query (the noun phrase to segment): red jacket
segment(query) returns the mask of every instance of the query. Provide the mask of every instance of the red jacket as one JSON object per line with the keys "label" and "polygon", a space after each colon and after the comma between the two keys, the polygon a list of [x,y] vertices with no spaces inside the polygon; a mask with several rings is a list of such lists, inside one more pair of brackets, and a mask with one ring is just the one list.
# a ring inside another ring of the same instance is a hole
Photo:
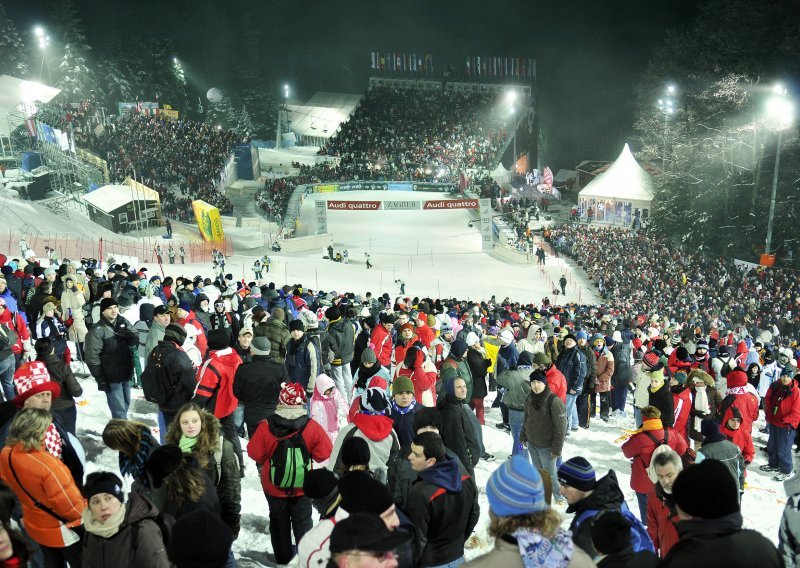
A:
{"label": "red jacket", "polygon": [[548,386],[551,392],[552,392],[562,400],[562,402],[566,404],[566,396],[567,388],[565,376],[558,369],[554,364],[551,364],[549,368],[545,372]]}
{"label": "red jacket", "polygon": [[305,495],[301,487],[290,491],[275,487],[270,478],[271,459],[277,448],[278,441],[289,437],[306,423],[301,435],[313,461],[320,463],[329,459],[332,451],[332,443],[324,429],[314,420],[306,417],[302,417],[291,421],[276,414],[269,419],[261,421],[247,446],[247,453],[257,464],[261,465],[261,481],[264,492],[269,496],[281,498],[297,497]]}
{"label": "red jacket", "polygon": [[17,336],[17,342],[11,346],[12,352],[16,355],[22,354],[24,347],[23,342],[30,342],[30,333],[25,321],[19,312],[13,313],[7,308],[0,316],[0,324],[6,325],[6,328],[15,332]]}
{"label": "red jacket", "polygon": [[194,326],[197,330],[196,345],[200,351],[202,356],[205,357],[208,349],[207,341],[204,330],[201,323],[197,319],[194,311],[190,311],[186,317],[178,320],[178,323],[185,326],[188,323]]}
{"label": "red jacket", "polygon": [[724,423],[720,428],[721,433],[727,437],[731,441],[739,447],[742,453],[746,465],[753,461],[755,454],[754,447],[751,434],[743,429],[740,425],[740,429],[732,430],[727,427],[726,423]]}
{"label": "red jacket", "polygon": [[437,379],[437,374],[435,370],[426,372],[421,365],[412,370],[400,364],[397,373],[398,376],[405,376],[411,379],[415,389],[414,394],[416,402],[424,406],[432,407],[436,407],[437,395],[435,386]]}
{"label": "red jacket", "polygon": [[391,361],[393,346],[391,333],[387,330],[383,324],[377,324],[373,330],[370,339],[372,345],[379,363],[388,369],[391,369]]}
{"label": "red jacket", "polygon": [[691,391],[687,385],[678,385],[683,389],[678,392],[672,386],[671,390],[673,398],[674,416],[674,422],[673,427],[685,440],[689,445],[688,428],[688,423],[692,406]]}
{"label": "red jacket", "polygon": [[212,412],[219,420],[228,416],[238,407],[238,400],[233,394],[233,382],[236,371],[242,361],[236,351],[229,347],[221,350],[211,351],[208,357],[198,369],[196,379],[198,384],[195,395],[200,405]]}
{"label": "red jacket", "polygon": [[771,383],[765,398],[765,415],[768,423],[780,428],[784,428],[788,426],[797,429],[800,418],[800,391],[793,380],[790,384],[788,389],[785,389],[780,380]]}
{"label": "red jacket", "polygon": [[414,330],[420,342],[424,345],[426,349],[430,347],[431,344],[435,338],[435,334],[434,330],[430,328],[426,323],[421,326],[414,326]]}
{"label": "red jacket", "polygon": [[415,343],[419,342],[419,338],[415,333],[408,341],[404,343],[403,340],[398,338],[398,342],[394,348],[394,359],[397,366],[403,363],[406,353],[411,346]]}
{"label": "red jacket", "polygon": [[647,531],[654,545],[656,553],[663,559],[669,551],[677,542],[679,538],[675,524],[679,520],[676,512],[672,512],[665,499],[672,500],[672,496],[658,490],[659,486],[654,485],[648,495],[647,508]]}
{"label": "red jacket", "polygon": [[[681,456],[687,451],[688,446],[683,436],[679,435],[674,429],[670,427],[646,432],[641,432],[634,435],[622,445],[622,451],[626,458],[633,459],[631,481],[631,488],[637,493],[647,493],[652,490],[653,484],[648,477],[646,469],[650,464],[653,453],[657,446],[661,444],[666,437],[668,445]],[[648,433],[656,439],[651,439]]]}
{"label": "red jacket", "polygon": [[[720,409],[725,409],[721,422],[723,425],[727,423],[727,420],[733,416],[732,408],[736,408],[739,412],[742,422],[740,428],[746,431],[750,435],[752,431],[752,425],[758,417],[759,409],[759,402],[757,397],[751,393],[747,392],[742,392],[741,394],[729,395],[725,397]],[[728,405],[726,401],[728,396],[732,396],[732,403]]]}

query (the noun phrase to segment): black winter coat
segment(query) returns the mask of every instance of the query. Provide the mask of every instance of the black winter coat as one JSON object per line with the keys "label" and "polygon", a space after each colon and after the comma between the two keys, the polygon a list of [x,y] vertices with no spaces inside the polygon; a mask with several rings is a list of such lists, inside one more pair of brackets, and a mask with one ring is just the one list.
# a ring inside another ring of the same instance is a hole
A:
{"label": "black winter coat", "polygon": [[742,529],[743,519],[739,512],[716,519],[695,519],[676,522],[679,539],[659,565],[664,568],[707,568],[711,566],[757,566],[761,568],[781,568],[784,563],[775,546],[766,538],[755,530]]}
{"label": "black winter coat", "polygon": [[[176,413],[178,409],[192,399],[196,385],[195,371],[187,354],[177,347],[174,342],[167,340],[160,340],[153,349],[146,362],[146,366],[143,375],[153,375],[153,380],[161,380],[165,375],[174,389],[174,394],[168,402],[158,405],[161,411],[170,414]],[[155,364],[159,359],[165,372],[161,374],[155,371]],[[143,377],[143,381],[148,380]]]}
{"label": "black winter coat", "polygon": [[664,385],[654,393],[648,387],[649,397],[649,405],[656,407],[661,413],[661,420],[664,427],[672,427],[674,424],[674,400],[668,384],[665,380]]}
{"label": "black winter coat", "polygon": [[596,385],[597,376],[596,363],[597,360],[593,350],[591,344],[587,343],[582,349],[580,346],[577,347],[585,356],[587,363],[587,373],[584,380],[584,393],[594,393],[594,389]]}
{"label": "black winter coat", "polygon": [[247,426],[249,435],[253,435],[260,421],[268,418],[275,413],[281,388],[281,384],[290,380],[285,366],[274,361],[267,356],[254,355],[251,362],[241,364],[237,369],[233,383],[233,394],[244,406],[244,420]]}
{"label": "black winter coat", "polygon": [[[407,506],[408,498],[412,487],[418,477],[417,472],[413,470],[407,457],[411,452],[410,443],[401,447],[398,456],[402,458],[393,460],[388,470],[388,487],[396,504],[401,510],[405,511]],[[445,452],[448,459],[453,459],[457,461],[459,465],[459,470],[463,476],[470,474],[460,461],[457,455],[448,448],[445,448]]]}
{"label": "black winter coat", "polygon": [[567,514],[574,513],[574,517],[569,528],[573,536],[573,542],[582,549],[593,559],[598,553],[593,545],[591,534],[592,516],[588,517],[576,526],[576,521],[584,511],[593,510],[600,512],[606,510],[619,511],[624,500],[624,496],[620,488],[614,471],[610,469],[607,474],[597,482],[595,489],[589,496],[567,507]]}
{"label": "black winter coat", "polygon": [[572,391],[580,395],[584,387],[584,381],[587,371],[587,359],[577,346],[570,349],[562,349],[555,364],[559,371],[565,376],[568,394]]}
{"label": "black winter coat", "polygon": [[488,393],[486,379],[487,369],[492,365],[491,360],[486,358],[483,354],[475,349],[468,349],[466,359],[471,372],[473,381],[472,390],[472,399],[481,399],[486,397]]}
{"label": "black winter coat", "polygon": [[441,415],[442,425],[440,433],[444,445],[452,450],[466,467],[471,474],[481,457],[480,446],[470,419],[466,414],[464,403],[447,395],[437,406]]}
{"label": "black winter coat", "polygon": [[77,381],[69,366],[65,363],[63,359],[54,354],[38,356],[38,360],[43,362],[47,368],[52,381],[58,383],[61,387],[61,392],[60,397],[52,401],[52,410],[56,411],[75,406],[74,397],[82,396],[83,392],[81,385]]}
{"label": "black winter coat", "polygon": [[89,368],[92,375],[98,382],[117,383],[130,381],[133,375],[134,368],[132,347],[138,347],[138,336],[128,321],[123,316],[118,316],[113,324],[101,315],[100,320],[88,332],[85,342],[85,361]]}

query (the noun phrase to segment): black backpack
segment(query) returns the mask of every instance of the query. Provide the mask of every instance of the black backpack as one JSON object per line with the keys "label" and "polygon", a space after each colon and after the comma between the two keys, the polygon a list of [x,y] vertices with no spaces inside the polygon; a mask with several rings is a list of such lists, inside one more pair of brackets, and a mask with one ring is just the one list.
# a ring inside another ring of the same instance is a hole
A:
{"label": "black backpack", "polygon": [[148,358],[147,364],[141,376],[142,388],[144,396],[147,401],[163,405],[167,404],[175,395],[176,389],[176,384],[172,382],[166,370],[164,359],[164,352],[155,347]]}
{"label": "black backpack", "polygon": [[292,492],[297,489],[302,488],[306,473],[309,471],[311,463],[309,451],[302,436],[304,429],[308,423],[308,420],[302,427],[289,436],[278,440],[277,446],[270,460],[270,480],[276,488],[283,489]]}

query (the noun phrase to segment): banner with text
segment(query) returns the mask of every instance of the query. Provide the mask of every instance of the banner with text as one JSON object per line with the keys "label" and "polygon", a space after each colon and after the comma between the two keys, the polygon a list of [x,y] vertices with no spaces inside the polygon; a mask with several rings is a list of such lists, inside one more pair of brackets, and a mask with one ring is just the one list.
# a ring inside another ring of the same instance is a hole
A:
{"label": "banner with text", "polygon": [[426,210],[433,210],[438,209],[442,210],[461,209],[474,209],[479,207],[479,199],[457,199],[455,200],[428,200],[424,202],[423,209]]}
{"label": "banner with text", "polygon": [[329,200],[327,203],[327,210],[346,210],[350,211],[367,210],[379,210],[381,207],[381,201],[349,201]]}

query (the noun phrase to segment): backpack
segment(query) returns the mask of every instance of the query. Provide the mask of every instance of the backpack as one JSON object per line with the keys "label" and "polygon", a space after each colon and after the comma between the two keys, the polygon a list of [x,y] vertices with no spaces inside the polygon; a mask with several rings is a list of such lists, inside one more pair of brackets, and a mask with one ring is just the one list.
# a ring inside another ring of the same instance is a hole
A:
{"label": "backpack", "polygon": [[147,364],[141,376],[142,387],[144,398],[148,401],[163,405],[167,404],[175,396],[176,386],[170,379],[168,375],[163,361],[164,355],[158,348],[154,348],[148,358]]}
{"label": "backpack", "polygon": [[300,429],[288,436],[278,440],[277,446],[271,458],[269,475],[271,483],[277,488],[292,492],[298,488],[302,489],[306,474],[311,465],[310,454],[303,438],[302,434],[308,422],[308,420]]}
{"label": "backpack", "polygon": [[733,357],[731,357],[726,361],[724,361],[720,370],[720,376],[725,377],[732,371],[736,368],[735,364],[731,366],[731,363],[735,361]]}
{"label": "backpack", "polygon": [[[641,521],[629,509],[625,501],[623,501],[618,511],[631,525],[631,542],[634,552],[638,552],[646,550],[655,553],[655,548],[646,528]],[[573,526],[577,528],[587,519],[590,524],[594,522],[594,518],[599,514],[601,514],[599,510],[593,509],[587,509],[577,516],[573,522]]]}
{"label": "backpack", "polygon": [[[648,432],[644,432],[647,436],[657,444],[657,446],[651,455],[650,464],[647,465],[646,470],[648,477],[654,484],[658,481],[653,462],[656,455],[670,451],[673,449],[668,445],[668,429],[664,429],[665,436],[664,440],[660,442],[651,434]],[[683,468],[685,468],[695,463],[696,457],[696,452],[690,448],[687,448],[687,450],[684,454],[680,456],[682,462]]]}

